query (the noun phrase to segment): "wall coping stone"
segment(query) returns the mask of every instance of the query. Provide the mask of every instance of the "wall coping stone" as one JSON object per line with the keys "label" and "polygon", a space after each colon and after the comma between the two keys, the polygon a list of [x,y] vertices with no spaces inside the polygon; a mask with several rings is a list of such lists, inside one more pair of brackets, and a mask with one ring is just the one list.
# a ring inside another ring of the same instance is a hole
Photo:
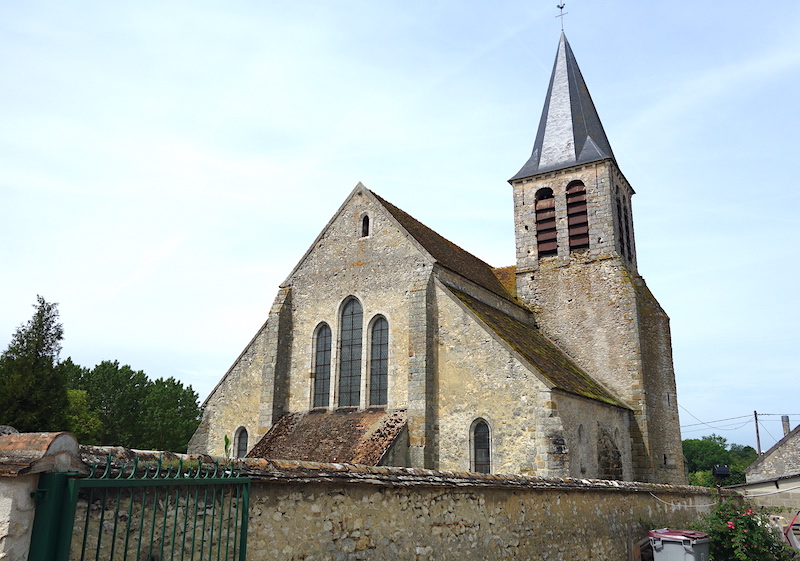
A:
{"label": "wall coping stone", "polygon": [[[128,461],[138,454],[140,467],[157,460],[160,456],[167,460],[201,461],[207,465],[230,462],[241,471],[240,476],[251,477],[255,483],[266,482],[282,484],[311,483],[327,484],[332,483],[369,485],[385,487],[484,488],[574,490],[609,492],[645,492],[705,496],[716,495],[717,490],[697,486],[563,477],[551,478],[513,474],[489,474],[384,466],[373,466],[339,463],[323,463],[293,460],[250,458],[228,459],[206,455],[191,455],[155,451],[133,450],[121,447],[81,446],[82,459],[88,464],[104,463],[110,453],[112,460]],[[724,495],[734,495],[735,491],[722,489]]]}
{"label": "wall coping stone", "polygon": [[10,477],[47,472],[76,472],[83,475],[89,474],[88,466],[81,460],[77,441],[73,435],[67,432],[44,432],[42,433],[23,433],[5,434],[0,436],[0,476]]}

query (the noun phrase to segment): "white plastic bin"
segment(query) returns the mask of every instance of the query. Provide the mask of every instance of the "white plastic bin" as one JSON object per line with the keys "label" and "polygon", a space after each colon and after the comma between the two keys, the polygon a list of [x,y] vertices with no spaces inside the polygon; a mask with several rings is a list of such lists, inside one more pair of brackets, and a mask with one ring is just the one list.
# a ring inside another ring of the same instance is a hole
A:
{"label": "white plastic bin", "polygon": [[667,528],[651,530],[648,534],[654,555],[654,561],[709,561],[709,539],[706,533],[690,530],[675,530]]}

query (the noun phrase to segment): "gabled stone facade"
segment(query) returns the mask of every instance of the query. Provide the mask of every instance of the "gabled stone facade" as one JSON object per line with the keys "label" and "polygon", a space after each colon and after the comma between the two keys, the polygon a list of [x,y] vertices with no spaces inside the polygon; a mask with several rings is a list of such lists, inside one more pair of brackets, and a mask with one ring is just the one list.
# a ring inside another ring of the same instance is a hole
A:
{"label": "gabled stone facade", "polygon": [[[203,420],[188,449],[193,453],[224,454],[224,436],[255,454],[325,462],[361,462],[461,471],[529,474],[550,477],[608,478],[673,483],[684,483],[668,319],[637,272],[630,201],[633,191],[619,170],[568,45],[563,36],[532,158],[512,180],[517,248],[517,265],[495,270],[360,184],[355,188],[281,286],[266,323],[205,402]],[[576,153],[561,150],[564,134]],[[575,106],[583,112],[578,118],[567,110]],[[580,103],[559,97],[577,95]]]}

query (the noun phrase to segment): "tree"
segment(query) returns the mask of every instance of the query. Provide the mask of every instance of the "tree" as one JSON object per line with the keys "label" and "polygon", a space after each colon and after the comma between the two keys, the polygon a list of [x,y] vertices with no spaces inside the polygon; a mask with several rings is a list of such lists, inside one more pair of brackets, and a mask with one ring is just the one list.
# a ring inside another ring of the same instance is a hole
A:
{"label": "tree", "polygon": [[682,441],[683,452],[687,462],[689,473],[711,469],[715,465],[730,464],[730,455],[725,445],[727,441],[723,438],[713,434],[710,436],[703,437],[700,439],[690,439]]}
{"label": "tree", "polygon": [[683,451],[687,464],[690,484],[713,487],[718,484],[712,472],[713,465],[729,465],[731,475],[724,480],[723,485],[734,485],[747,482],[743,471],[759,456],[752,447],[738,444],[727,444],[726,438],[713,434],[699,439],[688,439],[682,441]]}
{"label": "tree", "polygon": [[731,444],[729,450],[732,464],[738,466],[747,467],[758,458],[758,453],[753,447],[739,444]]}
{"label": "tree", "polygon": [[69,356],[66,360],[60,362],[57,367],[68,389],[79,390],[86,390],[87,379],[90,371],[89,369],[75,364]]}
{"label": "tree", "polygon": [[118,361],[103,361],[86,374],[84,386],[88,394],[89,406],[98,412],[103,425],[102,438],[103,443],[123,446],[131,448],[144,448],[142,440],[142,419],[145,414],[145,402],[149,381],[143,371],[135,371],[128,365],[119,366]]}
{"label": "tree", "polygon": [[198,403],[198,394],[189,386],[184,388],[183,384],[171,377],[167,379],[158,379],[150,384],[145,401],[145,415],[142,420],[143,428],[142,438],[147,447],[158,450],[166,450],[185,453],[190,439],[201,419],[201,413]]}
{"label": "tree", "polygon": [[102,444],[102,437],[104,430],[103,424],[98,411],[90,407],[89,402],[88,394],[85,390],[67,389],[68,407],[66,412],[67,430],[74,435],[81,444],[87,444],[98,445]]}
{"label": "tree", "polygon": [[150,380],[143,371],[135,371],[128,365],[119,366],[118,361],[103,361],[91,370],[69,369],[72,373],[71,379],[80,385],[75,390],[85,390],[88,398],[88,407],[97,414],[101,424],[99,441],[103,444],[124,446],[129,448],[167,450],[185,453],[190,438],[200,421],[200,412],[197,395],[190,386],[186,387],[174,378]]}
{"label": "tree", "polygon": [[56,367],[63,337],[63,327],[58,321],[59,315],[56,303],[49,303],[41,296],[37,296],[34,315],[27,323],[18,327],[7,349],[0,356],[0,424],[12,425],[21,432],[57,431],[66,429],[67,390],[62,374]]}

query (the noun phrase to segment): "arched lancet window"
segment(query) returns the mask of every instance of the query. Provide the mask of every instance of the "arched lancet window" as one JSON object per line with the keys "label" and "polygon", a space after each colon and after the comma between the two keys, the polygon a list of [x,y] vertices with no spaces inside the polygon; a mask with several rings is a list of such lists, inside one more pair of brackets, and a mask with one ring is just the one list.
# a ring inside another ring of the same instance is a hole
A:
{"label": "arched lancet window", "polygon": [[574,181],[568,184],[566,193],[567,205],[569,243],[570,251],[589,247],[588,215],[587,211],[586,192],[584,184],[579,181]]}
{"label": "arched lancet window", "polygon": [[627,243],[626,246],[627,248],[626,255],[629,261],[633,261],[633,247],[632,230],[630,226],[630,210],[628,204],[623,204],[624,211],[623,217],[625,237]]}
{"label": "arched lancet window", "polygon": [[625,235],[625,223],[624,214],[622,208],[622,202],[618,195],[617,200],[617,237],[619,240],[619,252],[625,258],[628,254],[628,236]]}
{"label": "arched lancet window", "polygon": [[555,201],[552,189],[544,188],[536,192],[535,201],[535,212],[536,234],[538,253],[538,257],[557,254],[557,239],[555,209]]}
{"label": "arched lancet window", "polygon": [[473,471],[481,473],[490,473],[491,468],[490,455],[490,431],[487,423],[484,419],[479,419],[473,424],[472,431],[472,467]]}
{"label": "arched lancet window", "polygon": [[384,317],[380,316],[373,323],[371,331],[371,352],[370,356],[369,401],[369,405],[386,405],[388,397],[388,322]]}
{"label": "arched lancet window", "polygon": [[247,430],[242,426],[237,432],[235,441],[236,449],[236,457],[241,458],[246,456],[248,447],[248,434]]}
{"label": "arched lancet window", "polygon": [[361,237],[365,237],[369,236],[370,232],[370,219],[368,215],[363,215],[361,223]]}
{"label": "arched lancet window", "polygon": [[330,389],[331,359],[331,330],[327,324],[323,323],[317,328],[315,342],[314,371],[314,382],[313,407],[328,407],[329,403]]}
{"label": "arched lancet window", "polygon": [[340,407],[360,406],[360,383],[362,348],[362,331],[363,315],[362,308],[358,300],[351,298],[346,303],[342,311],[341,322],[340,356],[339,371],[339,398],[338,403]]}

